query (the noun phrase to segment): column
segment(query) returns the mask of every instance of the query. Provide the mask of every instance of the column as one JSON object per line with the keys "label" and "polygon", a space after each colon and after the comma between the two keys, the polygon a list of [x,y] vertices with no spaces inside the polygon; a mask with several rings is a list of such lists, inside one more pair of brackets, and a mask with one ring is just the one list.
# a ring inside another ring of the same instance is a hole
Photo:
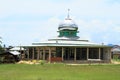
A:
{"label": "column", "polygon": [[26,59],[26,55],[24,54],[26,54],[26,50],[24,48],[23,54],[23,58]]}
{"label": "column", "polygon": [[108,56],[108,52],[107,48],[104,48],[104,55],[103,56],[105,61],[106,61],[108,57],[106,56]]}
{"label": "column", "polygon": [[45,48],[43,48],[43,60],[45,60]]}
{"label": "column", "polygon": [[108,49],[108,59],[110,63],[111,61],[111,52],[109,47]]}
{"label": "column", "polygon": [[49,62],[51,62],[51,48],[49,46]]}
{"label": "column", "polygon": [[32,49],[32,58],[34,61],[34,46]]}
{"label": "column", "polygon": [[29,61],[29,48],[27,48],[27,58]]}
{"label": "column", "polygon": [[101,55],[101,51],[99,47],[99,54],[98,52],[99,56],[98,58],[100,59]]}
{"label": "column", "polygon": [[22,60],[22,54],[23,54],[21,49],[21,45],[20,48],[20,60]]}
{"label": "column", "polygon": [[38,46],[37,48],[37,60],[41,59],[40,58],[40,50]]}
{"label": "column", "polygon": [[110,60],[111,62],[112,52],[111,54],[111,49],[109,48]]}
{"label": "column", "polygon": [[76,49],[75,47],[74,54],[74,60],[76,63]]}
{"label": "column", "polygon": [[64,61],[64,48],[62,46],[62,61]]}
{"label": "column", "polygon": [[87,48],[87,61],[89,58],[89,48]]}
{"label": "column", "polygon": [[43,56],[41,51],[42,49],[43,48],[39,48],[40,60],[44,58],[41,56]]}

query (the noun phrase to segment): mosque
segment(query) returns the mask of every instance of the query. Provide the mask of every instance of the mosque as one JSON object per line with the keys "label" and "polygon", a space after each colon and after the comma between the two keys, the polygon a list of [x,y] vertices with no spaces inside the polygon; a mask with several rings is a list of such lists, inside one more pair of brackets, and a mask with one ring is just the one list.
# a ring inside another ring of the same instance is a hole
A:
{"label": "mosque", "polygon": [[45,60],[51,62],[70,62],[77,63],[94,62],[101,62],[110,63],[111,59],[111,47],[103,44],[93,43],[88,40],[83,40],[76,34],[80,31],[78,31],[78,27],[76,23],[71,19],[69,15],[69,11],[68,10],[68,14],[64,21],[60,23],[58,27],[58,31],[56,31],[60,34],[55,38],[49,39],[47,41],[36,43],[32,43],[32,45],[22,46],[22,47],[26,49],[25,53],[27,61],[28,60]]}

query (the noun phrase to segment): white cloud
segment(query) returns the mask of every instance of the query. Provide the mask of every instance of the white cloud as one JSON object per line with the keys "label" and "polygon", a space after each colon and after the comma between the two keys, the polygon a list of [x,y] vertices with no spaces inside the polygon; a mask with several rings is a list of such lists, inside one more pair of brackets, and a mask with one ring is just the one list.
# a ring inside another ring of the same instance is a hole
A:
{"label": "white cloud", "polygon": [[[81,38],[90,39],[90,41],[111,43],[115,43],[120,44],[120,43],[118,43],[120,40],[118,39],[120,31],[120,9],[120,3],[119,1],[109,0],[65,0],[58,1],[52,0],[1,0],[0,3],[0,36],[2,36],[5,44],[17,45],[18,44],[29,44],[35,41],[39,41],[50,38],[53,36],[57,36],[57,30],[59,22],[61,22],[67,14],[67,9],[69,8],[71,9],[70,14],[70,15],[75,21],[78,24],[80,33],[78,34]],[[116,40],[112,39],[115,38],[116,38]]]}
{"label": "white cloud", "polygon": [[119,26],[115,26],[113,30],[116,32],[119,32],[120,34],[120,24]]}

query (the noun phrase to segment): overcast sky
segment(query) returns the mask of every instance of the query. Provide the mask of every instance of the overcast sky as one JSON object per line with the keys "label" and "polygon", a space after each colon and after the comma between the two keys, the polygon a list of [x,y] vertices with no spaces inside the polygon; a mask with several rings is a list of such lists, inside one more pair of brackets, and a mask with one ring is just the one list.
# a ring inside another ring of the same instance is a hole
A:
{"label": "overcast sky", "polygon": [[81,39],[88,39],[92,42],[102,43],[109,44],[119,44],[120,46],[120,0],[0,0],[0,35],[2,38],[3,44],[10,45],[21,45],[30,44],[34,42],[38,42],[52,38],[59,35],[58,34],[57,32],[58,30],[58,26],[60,22],[64,20],[67,15],[67,10],[69,7],[70,11],[70,16],[77,24],[79,28],[79,30],[78,37],[79,35]]}

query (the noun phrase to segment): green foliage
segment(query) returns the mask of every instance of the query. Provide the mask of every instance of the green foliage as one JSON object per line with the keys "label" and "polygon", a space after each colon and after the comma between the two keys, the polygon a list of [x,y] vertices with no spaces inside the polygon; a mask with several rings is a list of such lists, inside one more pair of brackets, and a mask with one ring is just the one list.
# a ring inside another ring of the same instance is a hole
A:
{"label": "green foliage", "polygon": [[43,65],[46,63],[44,60],[39,60],[39,62],[42,66]]}
{"label": "green foliage", "polygon": [[1,46],[2,42],[1,37],[0,38],[0,54],[4,52],[4,48]]}
{"label": "green foliage", "polygon": [[120,55],[114,55],[113,58],[113,60],[118,61],[120,61]]}
{"label": "green foliage", "polygon": [[114,54],[113,59],[118,59],[118,57],[119,56],[115,55]]}
{"label": "green foliage", "polygon": [[0,47],[2,43],[2,42],[1,38],[2,39],[0,36]]}
{"label": "green foliage", "polygon": [[119,77],[120,69],[120,65],[89,65],[91,66],[87,65],[69,65],[61,64],[55,63],[57,64],[44,64],[44,66],[43,66],[39,64],[35,65],[37,64],[27,65],[29,64],[4,64],[0,65],[0,80],[120,80],[120,75]]}
{"label": "green foliage", "polygon": [[4,52],[4,48],[0,45],[0,54]]}

